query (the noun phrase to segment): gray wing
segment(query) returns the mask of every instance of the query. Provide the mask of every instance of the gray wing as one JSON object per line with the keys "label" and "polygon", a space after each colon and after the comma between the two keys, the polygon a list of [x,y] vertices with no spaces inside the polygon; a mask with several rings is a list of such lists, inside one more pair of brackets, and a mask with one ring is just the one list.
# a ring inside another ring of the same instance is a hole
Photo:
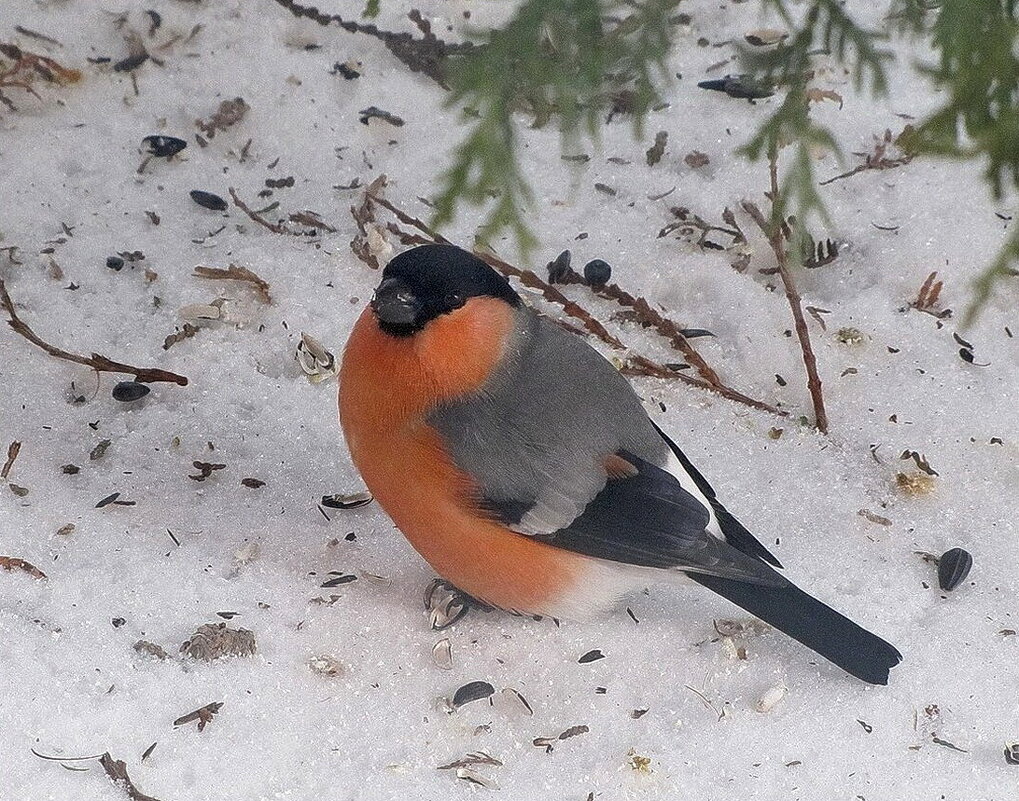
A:
{"label": "gray wing", "polygon": [[587,343],[529,309],[521,309],[503,362],[483,388],[473,397],[437,407],[429,416],[429,423],[439,432],[456,465],[476,480],[479,508],[516,531],[574,552],[634,565],[681,569],[760,583],[775,583],[777,575],[737,548],[707,533],[708,509],[665,469],[671,447],[654,427],[626,379]]}

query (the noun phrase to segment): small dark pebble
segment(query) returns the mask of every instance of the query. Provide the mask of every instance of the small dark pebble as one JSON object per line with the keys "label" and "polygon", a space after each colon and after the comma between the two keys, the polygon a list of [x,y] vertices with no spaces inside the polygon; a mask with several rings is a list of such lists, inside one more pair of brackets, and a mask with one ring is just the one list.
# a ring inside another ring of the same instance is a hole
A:
{"label": "small dark pebble", "polygon": [[191,190],[189,194],[192,200],[197,204],[205,208],[215,211],[227,211],[228,205],[224,199],[218,195],[200,190]]}
{"label": "small dark pebble", "polygon": [[248,477],[242,479],[241,482],[242,485],[249,488],[256,489],[260,488],[264,486],[266,482],[257,478]]}
{"label": "small dark pebble", "polygon": [[600,259],[595,259],[588,262],[584,268],[584,279],[589,286],[596,287],[602,286],[609,282],[611,278],[611,268],[608,263]]}
{"label": "small dark pebble", "polygon": [[645,715],[650,710],[646,709],[635,709],[631,711],[630,715],[632,719],[639,719]]}
{"label": "small dark pebble", "polygon": [[239,615],[239,613],[231,611],[221,611],[216,613],[216,615],[226,620],[230,620]]}
{"label": "small dark pebble", "polygon": [[352,80],[361,77],[361,73],[347,65],[346,63],[336,62],[329,73],[334,75],[338,74],[347,80]]}
{"label": "small dark pebble", "polygon": [[1019,743],[1009,743],[1004,750],[1004,755],[1006,764],[1015,766],[1019,766]]}
{"label": "small dark pebble", "polygon": [[154,156],[164,158],[170,158],[185,149],[187,145],[186,141],[176,137],[160,135],[150,135],[142,138],[142,143],[148,146],[148,153]]}
{"label": "small dark pebble", "polygon": [[150,392],[150,388],[146,385],[135,381],[123,381],[117,383],[112,390],[112,396],[115,400],[123,402],[130,402],[139,400]]}
{"label": "small dark pebble", "polygon": [[961,548],[952,548],[940,557],[938,563],[938,579],[940,588],[945,591],[950,591],[956,588],[968,575],[973,563],[972,556],[965,550]]}
{"label": "small dark pebble", "polygon": [[61,466],[61,471],[65,474],[73,475],[80,472],[80,467],[73,464],[69,463]]}
{"label": "small dark pebble", "polygon": [[126,620],[121,617],[117,617],[112,619],[112,624],[114,628],[118,628],[126,624]]}
{"label": "small dark pebble", "polygon": [[563,251],[551,262],[547,266],[549,284],[550,283],[554,284],[562,282],[570,273],[571,253],[568,249]]}
{"label": "small dark pebble", "polygon": [[106,267],[115,271],[120,271],[124,267],[125,261],[122,257],[113,255],[115,256],[108,256],[106,260]]}
{"label": "small dark pebble", "polygon": [[594,649],[582,655],[578,660],[578,664],[586,664],[605,658],[605,656],[600,649]]}
{"label": "small dark pebble", "polygon": [[459,708],[464,705],[475,701],[485,699],[493,695],[495,691],[493,685],[485,681],[474,681],[466,684],[457,689],[453,697],[452,702],[454,708]]}

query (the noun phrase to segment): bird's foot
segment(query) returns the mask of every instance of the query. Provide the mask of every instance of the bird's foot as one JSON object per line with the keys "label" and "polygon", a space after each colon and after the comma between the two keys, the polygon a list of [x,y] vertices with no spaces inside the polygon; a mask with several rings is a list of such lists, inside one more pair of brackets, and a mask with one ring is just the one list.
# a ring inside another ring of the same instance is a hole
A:
{"label": "bird's foot", "polygon": [[490,612],[493,607],[463,591],[444,579],[436,578],[426,588],[424,595],[424,607],[429,619],[432,630],[442,630],[450,627],[463,618],[472,608]]}

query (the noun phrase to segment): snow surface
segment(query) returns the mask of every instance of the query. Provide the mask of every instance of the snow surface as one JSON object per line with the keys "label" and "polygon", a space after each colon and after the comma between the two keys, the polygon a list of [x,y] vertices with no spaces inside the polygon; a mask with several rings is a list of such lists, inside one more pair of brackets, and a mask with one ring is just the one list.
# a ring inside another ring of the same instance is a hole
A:
{"label": "snow surface", "polygon": [[[712,620],[745,615],[699,588],[651,587],[607,620],[561,625],[475,611],[446,634],[429,631],[420,592],[433,575],[375,505],[324,518],[316,506],[322,494],[360,490],[336,424],[335,381],[310,384],[292,357],[303,330],[337,353],[378,277],[349,252],[357,191],[336,188],[387,173],[391,199],[417,215],[461,130],[438,85],[400,65],[377,41],[297,20],[270,1],[3,0],[0,37],[85,70],[80,86],[41,89],[42,102],[9,89],[20,112],[0,111],[0,246],[18,246],[19,266],[0,253],[0,270],[24,320],[46,339],[71,350],[185,373],[189,387],[157,384],[142,402],[121,404],[109,395],[116,378],[53,359],[4,327],[0,335],[0,459],[12,439],[24,444],[8,479],[29,493],[0,492],[0,553],[36,564],[49,578],[0,571],[0,799],[126,799],[93,761],[47,762],[30,753],[71,757],[111,752],[143,791],[160,799],[448,799],[492,792],[436,767],[482,749],[504,764],[474,768],[512,799],[1016,799],[1019,773],[1002,759],[1004,743],[1019,738],[1019,637],[1001,633],[1019,628],[1016,521],[1019,349],[1015,296],[1003,292],[964,335],[985,367],[964,363],[952,336],[971,281],[1005,236],[977,167],[918,160],[896,170],[863,173],[823,188],[844,252],[834,264],[798,275],[805,304],[825,309],[826,331],[809,319],[833,426],[827,438],[795,422],[810,409],[786,300],[757,269],[772,265],[766,244],[754,236],[751,271],[734,273],[727,256],[656,234],[679,204],[712,221],[747,197],[763,204],[767,170],[732,153],[776,100],[752,105],[695,87],[747,31],[768,23],[753,3],[684,2],[693,24],[681,31],[669,108],[654,113],[640,142],[624,118],[605,126],[587,164],[564,162],[554,130],[524,130],[524,158],[535,185],[539,263],[571,246],[575,262],[604,257],[622,286],[661,304],[675,320],[716,333],[697,345],[731,385],[791,410],[784,421],[672,381],[635,380],[655,419],[683,445],[733,512],[774,549],[795,581],[899,646],[905,657],[887,688],[863,686],[775,631],[738,638],[745,660],[715,634]],[[851,154],[937,103],[912,66],[920,45],[898,41],[889,98],[858,97],[836,72],[826,83],[846,98],[817,108]],[[338,230],[318,237],[275,236],[240,214],[204,211],[187,197],[192,188],[225,195],[231,185],[255,208],[278,199],[281,213],[312,209]],[[406,10],[417,4],[449,40],[508,17],[512,3],[384,1],[381,28],[410,31]],[[225,610],[257,637],[258,654],[203,664],[174,657],[181,641]],[[521,691],[535,711],[481,701],[448,715],[439,700],[477,679]],[[938,591],[933,567],[913,552],[967,547],[976,562],[970,578],[951,595]],[[177,309],[223,297],[226,319],[163,351],[163,339],[182,324]],[[908,497],[894,486],[905,448],[923,453],[939,474],[929,495]],[[246,266],[270,282],[274,303],[263,306],[247,286],[193,277],[194,266]],[[237,95],[252,107],[244,120],[199,148],[194,123]],[[903,309],[931,270],[939,270],[952,320]],[[182,157],[138,171],[141,137],[160,132],[189,140]],[[144,63],[131,77],[85,59],[127,56],[126,33],[134,29],[163,63]],[[665,362],[680,358],[651,333],[618,320],[609,327],[637,351]],[[204,731],[172,721],[215,700],[224,706]],[[663,162],[648,168],[643,155],[657,129],[670,134]],[[117,273],[104,266],[107,255],[139,249],[146,260]],[[574,286],[567,291],[606,321],[617,309]],[[375,104],[407,122],[359,124],[358,111]],[[451,639],[453,670],[439,670],[429,653],[443,635]],[[546,751],[531,742],[580,724],[590,728]],[[385,575],[322,590],[328,571]],[[131,649],[139,638],[161,644],[174,658],[161,662]],[[227,464],[201,484],[188,478],[193,460]],[[322,655],[340,660],[342,676],[315,674],[308,662]],[[885,4],[850,3],[863,20],[880,25]],[[347,81],[329,69],[348,58],[361,62],[362,77]],[[296,185],[259,200],[265,179],[293,176]],[[446,234],[469,244],[478,217],[466,216]],[[766,714],[754,706],[776,684],[789,693]],[[836,175],[859,161],[822,158],[820,175]],[[17,24],[59,39],[55,48],[14,31]],[[115,490],[136,506],[93,506]],[[146,7],[162,14],[162,27],[150,40]],[[694,170],[682,158],[696,149],[711,162]],[[863,332],[857,345],[838,341],[845,326]],[[578,665],[580,655],[598,647],[606,658]],[[867,521],[859,509],[891,519],[890,527]],[[89,451],[108,438],[109,451],[93,462]],[[265,480],[261,490],[241,486],[244,476]]]}

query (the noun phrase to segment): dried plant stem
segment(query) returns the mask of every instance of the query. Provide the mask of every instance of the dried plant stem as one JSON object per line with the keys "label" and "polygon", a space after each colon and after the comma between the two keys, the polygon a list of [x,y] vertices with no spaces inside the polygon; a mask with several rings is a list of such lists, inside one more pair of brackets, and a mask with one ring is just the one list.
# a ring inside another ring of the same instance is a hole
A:
{"label": "dried plant stem", "polygon": [[689,385],[714,392],[730,400],[783,417],[787,417],[789,413],[764,402],[745,395],[721,383],[714,383],[677,372],[637,354],[632,354],[620,372],[628,375],[637,375],[678,380]]}
{"label": "dried plant stem", "polygon": [[[776,218],[774,213],[770,222],[766,221],[754,205],[745,203],[744,207],[762,229],[769,242],[777,260],[778,270],[793,317],[807,375],[807,385],[812,401],[816,427],[823,435],[828,433],[829,424],[822,391],[822,385],[803,312],[802,301],[789,265],[785,241],[784,221]],[[777,167],[777,152],[773,150],[769,155],[770,189],[769,197],[774,211],[779,194]]]}
{"label": "dried plant stem", "polygon": [[[613,348],[626,349],[625,345],[606,330],[604,326],[585,309],[565,296],[562,292],[530,270],[522,270],[486,251],[475,249],[474,254],[504,275],[516,278],[525,286],[539,291],[546,300],[561,306],[567,315],[580,322],[585,330]],[[705,363],[714,380],[699,379],[679,373],[638,354],[631,354],[622,370],[625,374],[679,380],[687,384],[714,392],[728,399],[780,416],[787,416],[788,413],[762,401],[751,398],[723,384]],[[420,231],[427,239],[414,238],[415,242],[429,241],[435,243],[451,244],[448,240],[419,219],[408,214],[379,194],[385,183],[376,181],[365,191],[367,196],[394,215],[403,223]],[[687,341],[672,322],[658,315],[664,329],[675,328],[676,335]],[[409,237],[390,225],[389,230],[406,241]],[[619,293],[637,303],[638,300],[619,289]],[[648,307],[647,311],[653,315],[658,314]],[[696,353],[697,358],[703,363],[703,359]],[[670,333],[665,333],[668,338],[673,339]]]}
{"label": "dried plant stem", "polygon": [[163,382],[175,383],[181,386],[189,385],[188,379],[182,375],[156,368],[139,368],[111,360],[104,356],[94,353],[87,357],[69,352],[48,343],[41,339],[17,314],[14,304],[7,291],[4,281],[0,278],[0,303],[9,315],[8,325],[16,332],[54,357],[87,366],[98,372],[105,372],[130,374],[135,376],[135,380],[148,383]]}
{"label": "dried plant stem", "polygon": [[230,187],[228,191],[235,205],[251,219],[276,234],[286,234],[293,233],[283,226],[271,223],[254,211],[244,202],[239,198],[234,188]]}

